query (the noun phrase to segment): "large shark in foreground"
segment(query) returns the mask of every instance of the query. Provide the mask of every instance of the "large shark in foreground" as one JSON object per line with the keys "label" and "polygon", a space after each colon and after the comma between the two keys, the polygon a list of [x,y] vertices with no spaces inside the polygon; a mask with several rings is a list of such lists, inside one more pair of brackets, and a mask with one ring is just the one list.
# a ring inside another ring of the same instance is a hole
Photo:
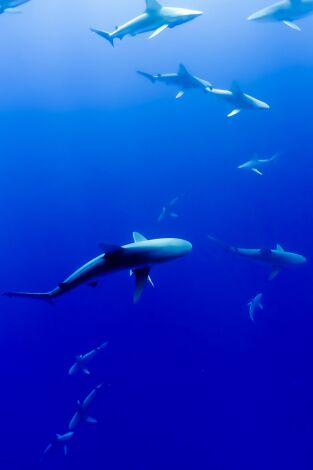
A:
{"label": "large shark in foreground", "polygon": [[84,402],[77,401],[77,410],[73,416],[69,424],[69,430],[72,431],[76,428],[81,421],[86,421],[84,422],[96,424],[98,421],[87,414],[88,409],[91,405],[95,398],[98,392],[102,387],[102,383],[93,389],[87,396],[83,401]]}
{"label": "large shark in foreground", "polygon": [[222,99],[232,105],[234,109],[226,117],[231,117],[237,115],[243,110],[267,110],[271,107],[268,104],[245,93],[241,90],[238,84],[234,82],[231,90],[227,90],[219,89],[213,87],[212,89],[207,89],[208,92]]}
{"label": "large shark in foreground", "polygon": [[177,99],[183,96],[187,90],[198,89],[207,92],[212,89],[212,85],[207,81],[190,74],[184,65],[180,64],[179,68],[178,73],[159,74],[154,75],[144,72],[140,71],[136,72],[148,79],[153,83],[159,82],[168,85],[172,85],[178,87],[179,91],[176,96]]}
{"label": "large shark in foreground", "polygon": [[75,359],[76,361],[71,367],[68,372],[69,375],[73,375],[80,371],[87,375],[90,375],[90,372],[87,366],[97,355],[107,347],[108,343],[109,342],[105,342],[87,353],[78,355]]}
{"label": "large shark in foreground", "polygon": [[278,154],[276,154],[269,158],[265,159],[261,159],[256,157],[238,166],[238,169],[243,169],[250,170],[257,174],[262,176],[264,174],[263,173],[260,168],[264,166],[266,166],[275,160],[278,156]]}
{"label": "large shark in foreground", "polygon": [[285,251],[281,246],[282,245],[277,244],[276,249],[250,249],[240,248],[234,247],[223,242],[213,237],[209,236],[209,239],[217,243],[229,252],[241,257],[261,262],[268,264],[272,266],[272,271],[269,277],[269,281],[275,278],[283,268],[297,266],[305,264],[307,260],[304,256],[294,253]]}
{"label": "large shark in foreground", "polygon": [[157,0],[146,0],[146,9],[144,13],[121,26],[116,28],[113,32],[107,32],[99,29],[91,28],[91,31],[106,39],[114,46],[114,39],[123,39],[126,35],[135,36],[139,34],[153,31],[149,38],[150,39],[156,36],[169,27],[170,29],[194,19],[202,14],[202,12],[187,9],[162,6]]}
{"label": "large shark in foreground", "polygon": [[19,11],[15,10],[15,8],[20,6],[30,1],[31,0],[0,0],[0,14],[5,13],[19,13]]}
{"label": "large shark in foreground", "polygon": [[96,287],[99,277],[121,270],[130,270],[135,275],[136,281],[136,286],[134,296],[135,303],[139,300],[146,284],[147,280],[150,280],[150,270],[153,265],[162,263],[182,257],[188,254],[192,250],[192,245],[187,241],[179,239],[168,238],[148,240],[142,235],[137,232],[133,233],[134,242],[123,246],[107,245],[102,245],[104,253],[88,262],[74,272],[54,289],[48,292],[39,293],[23,292],[6,292],[3,294],[12,297],[21,297],[39,299],[50,301],[87,282],[92,287]]}
{"label": "large shark in foreground", "polygon": [[293,21],[300,19],[313,13],[313,0],[283,0],[265,8],[260,10],[248,17],[248,20],[255,21],[270,21],[283,22],[287,26],[297,31],[301,31],[300,27]]}

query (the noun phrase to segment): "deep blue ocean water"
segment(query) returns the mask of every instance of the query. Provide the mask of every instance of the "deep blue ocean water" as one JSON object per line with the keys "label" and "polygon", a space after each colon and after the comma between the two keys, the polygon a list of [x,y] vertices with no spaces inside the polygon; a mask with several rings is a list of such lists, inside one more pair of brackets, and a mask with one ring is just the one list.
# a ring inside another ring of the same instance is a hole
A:
{"label": "deep blue ocean water", "polygon": [[[94,404],[92,414],[99,419],[98,425],[83,424],[75,435],[65,459],[60,448],[49,453],[40,468],[128,470],[187,469],[237,470],[264,469],[312,469],[313,411],[313,291],[313,186],[312,145],[313,17],[301,20],[301,34],[279,24],[256,24],[245,21],[249,14],[271,2],[260,0],[168,0],[167,4],[202,10],[206,14],[190,23],[162,34],[149,42],[145,36],[126,38],[114,48],[89,32],[90,25],[110,30],[144,10],[143,0],[88,1],[34,0],[22,8],[22,15],[1,15],[0,169],[1,251],[0,290],[49,290],[87,260],[99,254],[99,242],[130,243],[134,229],[151,238],[174,236],[192,241],[194,248],[191,256],[153,269],[154,290],[148,286],[139,305],[132,305],[133,281],[126,272],[105,278],[95,290],[84,286],[57,300],[53,307],[41,302],[1,297],[0,329],[1,384],[0,469],[38,469],[41,454],[55,433],[65,433],[77,399],[83,398],[98,382],[105,385]],[[270,112],[247,112],[228,120],[229,105],[195,91],[175,101],[177,89],[147,82],[135,73],[138,69],[153,73],[175,72],[182,62],[195,74],[212,82],[215,87],[228,88],[235,79],[247,92],[271,104]],[[284,248],[304,254],[310,260],[306,266],[281,273],[273,282],[267,282],[269,268],[231,256],[206,238],[209,233],[237,246],[272,248],[279,242]],[[107,340],[110,346],[93,362],[91,377],[66,375],[76,355],[87,351]],[[267,157],[279,151],[280,157],[260,176],[236,168],[255,154]],[[156,223],[163,204],[182,194],[176,209],[181,217]],[[257,311],[255,325],[249,319],[247,303],[257,292],[264,292],[264,312]]]}

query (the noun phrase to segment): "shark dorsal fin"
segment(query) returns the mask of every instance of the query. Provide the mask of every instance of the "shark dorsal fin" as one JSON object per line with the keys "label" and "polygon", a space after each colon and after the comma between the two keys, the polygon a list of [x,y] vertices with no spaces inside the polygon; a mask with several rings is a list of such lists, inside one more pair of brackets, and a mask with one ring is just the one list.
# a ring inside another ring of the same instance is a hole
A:
{"label": "shark dorsal fin", "polygon": [[142,242],[147,240],[147,238],[143,236],[143,235],[138,232],[133,232],[133,236],[134,242]]}
{"label": "shark dorsal fin", "polygon": [[277,244],[276,249],[276,250],[280,252],[284,252],[284,250],[280,244]]}
{"label": "shark dorsal fin", "polygon": [[146,0],[146,11],[156,11],[160,9],[161,9],[162,6],[160,4],[157,0]]}
{"label": "shark dorsal fin", "polygon": [[237,81],[233,81],[231,89],[232,93],[236,95],[242,95],[243,93],[241,88],[238,82]]}
{"label": "shark dorsal fin", "polygon": [[189,73],[186,68],[183,64],[180,64],[179,67],[179,74],[182,75],[189,75]]}

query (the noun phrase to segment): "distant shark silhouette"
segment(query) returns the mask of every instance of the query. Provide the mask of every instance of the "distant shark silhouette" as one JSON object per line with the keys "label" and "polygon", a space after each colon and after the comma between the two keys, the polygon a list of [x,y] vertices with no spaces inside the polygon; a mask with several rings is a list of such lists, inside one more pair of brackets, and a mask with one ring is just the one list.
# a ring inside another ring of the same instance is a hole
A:
{"label": "distant shark silhouette", "polygon": [[235,108],[226,116],[229,118],[234,116],[238,114],[243,110],[267,110],[271,107],[266,103],[247,94],[242,91],[237,82],[233,82],[232,90],[226,90],[214,88],[208,89],[207,91],[212,94],[231,104]]}
{"label": "distant shark silhouette", "polygon": [[137,303],[141,296],[147,281],[151,282],[150,273],[151,267],[156,264],[160,264],[169,261],[185,256],[191,251],[192,245],[187,241],[179,239],[168,238],[148,240],[142,235],[137,232],[133,233],[134,242],[123,246],[107,245],[101,245],[104,253],[85,264],[73,273],[55,288],[52,291],[40,293],[24,292],[6,292],[2,294],[11,297],[21,297],[39,299],[50,301],[87,282],[92,287],[96,287],[99,277],[118,271],[128,269],[135,275],[136,281],[136,287],[134,297],[134,302]]}
{"label": "distant shark silhouette", "polygon": [[263,306],[262,301],[263,295],[262,293],[258,293],[248,304],[249,310],[249,314],[251,321],[255,322],[254,321],[254,314],[257,308],[263,310],[264,307]]}
{"label": "distant shark silhouette", "polygon": [[30,1],[31,0],[0,0],[0,14],[5,13],[19,13],[21,12],[15,9],[15,8],[24,4]]}
{"label": "distant shark silhouette", "polygon": [[76,428],[81,421],[86,421],[84,422],[96,424],[98,421],[87,414],[88,409],[94,400],[98,392],[102,387],[104,385],[100,384],[91,391],[83,401],[84,402],[77,401],[77,410],[73,416],[69,424],[69,430],[72,431]]}
{"label": "distant shark silhouette", "polygon": [[68,372],[69,375],[73,375],[79,371],[81,371],[87,375],[90,375],[90,372],[87,366],[97,355],[107,347],[108,343],[109,342],[106,342],[95,348],[87,353],[76,356],[76,361],[71,367]]}
{"label": "distant shark silhouette", "polygon": [[59,447],[59,446],[63,447],[64,452],[65,456],[67,456],[68,450],[68,446],[67,444],[69,440],[71,440],[75,433],[71,431],[66,433],[62,435],[60,434],[56,434],[54,440],[50,443],[48,445],[44,451],[41,458],[40,462],[42,462],[44,459],[47,453],[54,447]]}
{"label": "distant shark silhouette", "polygon": [[121,26],[116,28],[113,32],[107,32],[99,29],[91,28],[91,31],[97,34],[108,41],[114,47],[114,39],[123,39],[126,35],[135,36],[144,33],[153,31],[149,38],[150,40],[168,28],[171,29],[177,26],[190,21],[203,14],[199,11],[190,10],[183,8],[178,8],[162,6],[157,0],[146,0],[146,9],[144,13]]}
{"label": "distant shark silhouette", "polygon": [[272,162],[277,159],[278,155],[277,153],[270,158],[266,159],[261,159],[256,157],[238,166],[238,169],[245,169],[250,170],[261,176],[263,175],[263,172],[259,169],[265,166],[266,166]]}
{"label": "distant shark silhouette", "polygon": [[179,91],[176,96],[177,99],[183,96],[187,90],[198,89],[207,92],[212,89],[212,85],[207,81],[190,74],[184,65],[180,64],[179,68],[178,73],[157,74],[155,75],[140,71],[136,72],[148,79],[153,83],[159,82],[168,85],[178,86]]}
{"label": "distant shark silhouette", "polygon": [[300,19],[313,13],[313,0],[284,0],[276,3],[270,6],[264,8],[260,10],[248,17],[248,20],[253,21],[270,21],[283,22],[287,26],[294,30],[301,31],[301,28],[293,21]]}
{"label": "distant shark silhouette", "polygon": [[209,236],[208,238],[222,246],[225,250],[238,256],[253,260],[262,262],[268,264],[272,266],[272,271],[269,277],[269,281],[270,280],[274,279],[280,272],[283,268],[302,265],[306,263],[307,259],[303,256],[299,254],[294,253],[285,251],[281,246],[282,245],[277,244],[276,249],[250,249],[240,248],[234,247],[223,242],[213,237]]}

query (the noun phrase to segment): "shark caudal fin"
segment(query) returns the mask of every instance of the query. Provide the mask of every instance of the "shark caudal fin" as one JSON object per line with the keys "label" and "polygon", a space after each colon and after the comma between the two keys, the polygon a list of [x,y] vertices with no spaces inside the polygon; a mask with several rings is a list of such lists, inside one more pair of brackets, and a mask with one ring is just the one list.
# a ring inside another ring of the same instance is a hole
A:
{"label": "shark caudal fin", "polygon": [[236,248],[220,240],[215,238],[215,237],[209,235],[208,238],[210,240],[214,242],[220,246],[226,251],[231,253],[235,253],[237,251]]}
{"label": "shark caudal fin", "polygon": [[107,40],[112,46],[113,48],[114,46],[114,37],[111,36],[111,33],[101,30],[94,28],[90,28],[91,32],[92,32]]}
{"label": "shark caudal fin", "polygon": [[25,298],[41,300],[45,301],[51,304],[53,304],[53,299],[55,295],[56,295],[54,291],[50,291],[52,292],[41,293],[21,292],[4,292],[2,295],[9,297],[14,297]]}
{"label": "shark caudal fin", "polygon": [[152,82],[153,83],[157,82],[156,81],[156,76],[142,71],[140,71],[138,69],[137,74],[138,74],[146,78]]}

